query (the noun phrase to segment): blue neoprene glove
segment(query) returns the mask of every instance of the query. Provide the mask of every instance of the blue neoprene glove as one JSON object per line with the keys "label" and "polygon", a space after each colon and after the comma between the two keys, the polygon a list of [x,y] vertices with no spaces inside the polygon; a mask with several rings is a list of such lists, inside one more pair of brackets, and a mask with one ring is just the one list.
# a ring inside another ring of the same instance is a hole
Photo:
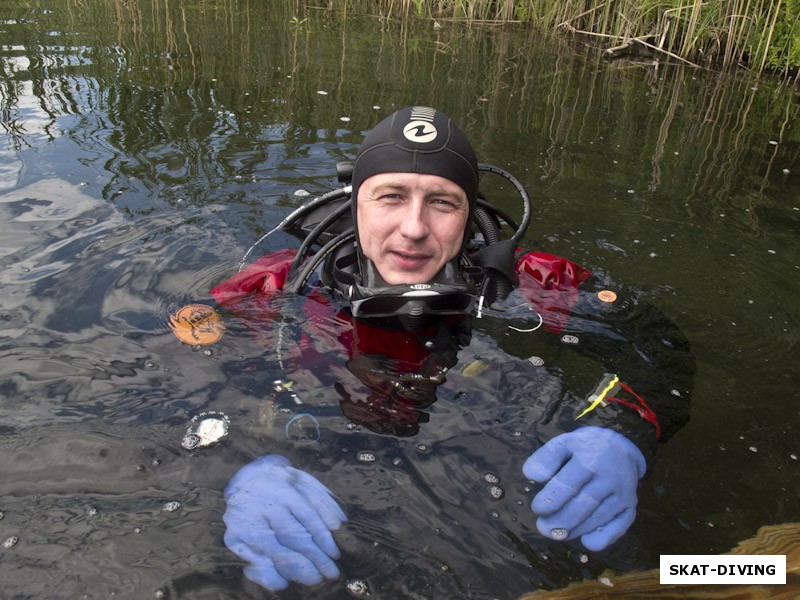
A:
{"label": "blue neoprene glove", "polygon": [[270,590],[286,589],[290,581],[311,585],[339,577],[339,571],[334,561],[341,556],[331,533],[348,519],[328,489],[312,476],[292,466],[286,458],[269,454],[256,460],[239,470],[226,486],[224,494],[227,506],[223,519],[226,525],[224,540],[228,548],[251,564],[243,570],[249,579]]}
{"label": "blue neoprene glove", "polygon": [[523,474],[532,481],[547,483],[533,499],[530,507],[538,515],[537,528],[545,536],[554,539],[565,540],[579,537],[586,548],[592,550],[602,550],[620,538],[635,520],[637,500],[637,483],[646,471],[646,462],[639,448],[624,436],[610,429],[588,426],[554,437],[532,454],[523,465]]}

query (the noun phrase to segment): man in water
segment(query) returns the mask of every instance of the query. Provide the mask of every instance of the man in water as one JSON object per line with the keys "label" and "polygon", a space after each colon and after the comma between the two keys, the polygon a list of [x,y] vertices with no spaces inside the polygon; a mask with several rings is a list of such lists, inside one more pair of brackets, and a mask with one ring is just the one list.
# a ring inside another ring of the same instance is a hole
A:
{"label": "man in water", "polygon": [[[581,332],[580,351],[603,367],[583,393],[562,394],[542,408],[552,433],[545,443],[532,439],[532,453],[518,468],[527,479],[543,484],[530,505],[540,534],[553,540],[579,539],[590,550],[604,549],[620,538],[635,520],[638,483],[653,463],[656,444],[672,435],[687,420],[692,366],[687,344],[676,328],[651,306],[604,289],[594,293],[591,272],[567,260],[541,252],[525,252],[516,247],[525,225],[510,239],[498,239],[497,230],[506,217],[491,211],[478,193],[480,165],[464,133],[443,113],[423,106],[401,109],[382,121],[364,138],[350,173],[350,207],[312,219],[309,229],[325,243],[310,268],[302,269],[311,242],[297,254],[283,252],[260,259],[211,291],[222,307],[234,310],[255,298],[269,298],[283,290],[303,292],[315,271],[320,281],[310,293],[343,313],[340,340],[346,340],[350,371],[359,375],[372,392],[366,402],[342,401],[343,414],[382,434],[413,435],[428,417],[420,409],[431,404],[447,370],[454,365],[459,346],[439,344],[438,328],[459,332],[470,314],[489,314],[515,294],[520,295],[540,320],[527,330],[556,335],[562,344],[575,344]],[[292,580],[309,586],[338,576],[339,550],[332,534],[348,518],[330,491],[313,476],[291,465],[285,457],[271,453],[242,468],[226,486],[226,545],[251,564],[244,570],[248,578],[271,590],[285,588]],[[381,370],[368,359],[380,355]],[[658,371],[672,370],[665,379]]]}

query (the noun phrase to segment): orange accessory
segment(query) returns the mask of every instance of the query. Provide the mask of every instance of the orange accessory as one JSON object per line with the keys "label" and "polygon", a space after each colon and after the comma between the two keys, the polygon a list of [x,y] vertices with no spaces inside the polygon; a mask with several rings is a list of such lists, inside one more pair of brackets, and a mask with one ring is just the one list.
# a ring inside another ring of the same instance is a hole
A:
{"label": "orange accessory", "polygon": [[183,307],[170,317],[169,326],[178,339],[185,343],[193,345],[209,345],[217,342],[223,335],[225,328],[218,313],[211,307],[201,304],[191,304]]}

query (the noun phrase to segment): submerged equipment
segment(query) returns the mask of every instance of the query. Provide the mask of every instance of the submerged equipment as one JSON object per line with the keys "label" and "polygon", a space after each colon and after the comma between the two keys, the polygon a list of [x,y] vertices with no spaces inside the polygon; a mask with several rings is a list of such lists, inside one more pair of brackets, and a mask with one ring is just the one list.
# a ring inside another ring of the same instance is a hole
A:
{"label": "submerged equipment", "polygon": [[[284,289],[287,293],[300,294],[322,265],[322,283],[332,286],[355,317],[370,318],[431,314],[468,314],[477,306],[477,316],[495,301],[504,299],[517,282],[514,261],[515,251],[531,222],[531,198],[521,182],[506,170],[493,165],[478,163],[478,172],[498,175],[513,185],[522,203],[522,216],[519,223],[499,208],[493,205],[478,191],[476,204],[467,232],[467,241],[458,261],[458,270],[448,263],[440,280],[424,284],[368,286],[363,283],[370,278],[359,272],[352,207],[352,187],[349,183],[352,173],[352,163],[345,162],[337,164],[339,182],[347,185],[315,198],[296,209],[250,247],[241,260],[239,270],[243,268],[250,254],[270,236],[279,231],[298,237],[300,244],[288,273]],[[506,229],[511,229],[510,235],[503,235]]]}

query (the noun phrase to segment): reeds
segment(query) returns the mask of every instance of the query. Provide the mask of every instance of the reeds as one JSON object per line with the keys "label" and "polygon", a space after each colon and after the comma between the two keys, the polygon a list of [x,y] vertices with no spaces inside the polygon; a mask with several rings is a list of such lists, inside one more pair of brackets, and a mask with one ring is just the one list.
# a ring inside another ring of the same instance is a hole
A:
{"label": "reeds", "polygon": [[[761,72],[767,70],[787,74],[796,73],[800,65],[800,3],[793,0],[433,0],[344,0],[335,5],[336,10],[347,10],[354,14],[376,14],[387,19],[432,19],[438,21],[462,21],[469,24],[522,24],[549,29],[558,29],[602,39],[610,56],[633,53],[675,59],[692,64],[724,68],[742,67]],[[333,6],[326,0],[319,0],[320,5]]]}

